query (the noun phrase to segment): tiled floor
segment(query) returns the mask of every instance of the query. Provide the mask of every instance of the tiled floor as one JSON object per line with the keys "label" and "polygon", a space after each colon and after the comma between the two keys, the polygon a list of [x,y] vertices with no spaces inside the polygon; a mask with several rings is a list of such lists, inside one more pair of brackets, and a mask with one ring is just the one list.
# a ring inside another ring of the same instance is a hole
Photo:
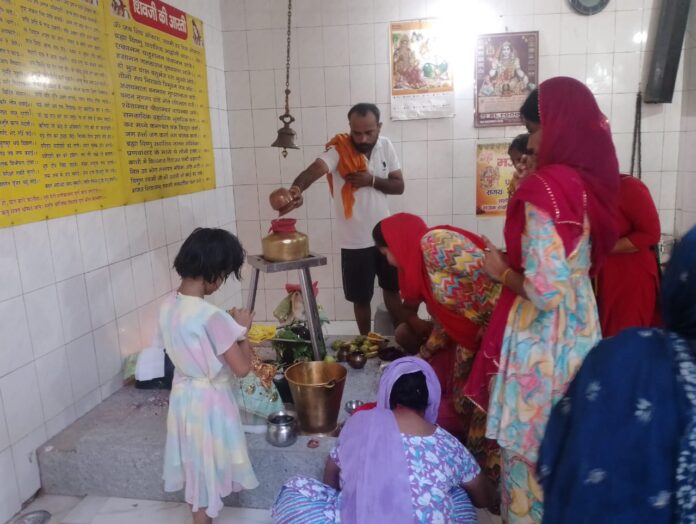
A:
{"label": "tiled floor", "polygon": [[[181,503],[89,496],[83,498],[63,496],[43,495],[30,504],[21,514],[44,509],[53,515],[48,524],[191,524],[191,515],[188,505]],[[272,523],[268,510],[224,507],[215,524],[268,524]],[[479,524],[500,524],[500,519],[485,512],[479,512]]]}
{"label": "tiled floor", "polygon": [[[44,495],[39,497],[20,514],[38,510],[46,510],[53,515],[48,524],[191,524],[191,513],[188,505],[181,503],[89,496],[84,498],[74,497]],[[272,523],[268,510],[224,507],[215,523],[218,524],[268,524]]]}

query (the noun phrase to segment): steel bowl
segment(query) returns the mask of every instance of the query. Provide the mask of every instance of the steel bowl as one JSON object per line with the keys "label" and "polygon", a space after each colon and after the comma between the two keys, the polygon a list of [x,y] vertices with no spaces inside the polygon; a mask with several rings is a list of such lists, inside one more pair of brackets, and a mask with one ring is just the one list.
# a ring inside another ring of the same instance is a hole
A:
{"label": "steel bowl", "polygon": [[296,442],[298,434],[298,427],[297,416],[295,412],[286,410],[282,410],[270,414],[267,418],[267,425],[266,440],[272,445],[278,447],[288,447]]}
{"label": "steel bowl", "polygon": [[344,408],[346,412],[350,415],[352,415],[356,409],[365,404],[364,403],[364,402],[360,400],[350,400],[345,403]]}

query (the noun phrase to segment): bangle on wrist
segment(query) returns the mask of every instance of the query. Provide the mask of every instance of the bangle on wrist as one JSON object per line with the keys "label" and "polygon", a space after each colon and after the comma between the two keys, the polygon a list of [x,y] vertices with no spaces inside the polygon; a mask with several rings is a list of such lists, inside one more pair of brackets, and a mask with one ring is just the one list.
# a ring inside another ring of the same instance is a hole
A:
{"label": "bangle on wrist", "polygon": [[507,284],[506,280],[509,273],[513,271],[509,266],[508,268],[503,271],[499,280],[504,286],[507,286]]}
{"label": "bangle on wrist", "polygon": [[300,187],[296,185],[294,185],[289,188],[289,191],[293,191],[291,190],[296,189],[299,194],[302,194],[302,191]]}

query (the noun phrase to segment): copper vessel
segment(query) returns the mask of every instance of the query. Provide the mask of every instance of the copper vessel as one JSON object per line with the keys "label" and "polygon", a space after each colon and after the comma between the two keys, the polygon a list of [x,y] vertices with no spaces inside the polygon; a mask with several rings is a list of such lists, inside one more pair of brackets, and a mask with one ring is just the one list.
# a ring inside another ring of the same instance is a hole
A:
{"label": "copper vessel", "polygon": [[310,434],[330,434],[336,429],[338,417],[341,407],[342,396],[347,372],[346,368],[340,364],[315,361],[313,362],[300,362],[288,368],[285,373],[291,392],[301,431]]}

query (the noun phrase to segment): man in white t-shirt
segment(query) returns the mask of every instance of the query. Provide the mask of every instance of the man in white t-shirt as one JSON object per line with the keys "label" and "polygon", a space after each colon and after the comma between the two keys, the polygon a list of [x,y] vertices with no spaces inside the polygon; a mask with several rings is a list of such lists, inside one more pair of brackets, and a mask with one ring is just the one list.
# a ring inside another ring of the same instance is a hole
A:
{"label": "man in white t-shirt", "polygon": [[[322,176],[328,175],[333,186],[333,198],[337,225],[336,233],[341,250],[343,288],[346,299],[353,303],[355,317],[361,334],[366,335],[371,329],[371,300],[373,295],[375,276],[383,292],[384,302],[393,320],[400,316],[401,301],[399,296],[397,271],[375,247],[371,232],[377,223],[390,215],[386,195],[398,195],[404,192],[404,183],[398,158],[392,143],[388,138],[380,136],[381,125],[379,110],[375,104],[361,103],[352,107],[348,113],[350,132],[349,139],[343,134],[344,142],[351,153],[359,158],[356,152],[366,157],[367,170],[348,173],[343,175],[339,172],[340,146],[330,147],[294,180],[291,192],[294,197],[294,208],[302,205],[301,193]],[[345,209],[344,184],[351,184],[355,189],[353,194],[354,200],[350,209]],[[337,135],[332,142],[343,136]]]}

